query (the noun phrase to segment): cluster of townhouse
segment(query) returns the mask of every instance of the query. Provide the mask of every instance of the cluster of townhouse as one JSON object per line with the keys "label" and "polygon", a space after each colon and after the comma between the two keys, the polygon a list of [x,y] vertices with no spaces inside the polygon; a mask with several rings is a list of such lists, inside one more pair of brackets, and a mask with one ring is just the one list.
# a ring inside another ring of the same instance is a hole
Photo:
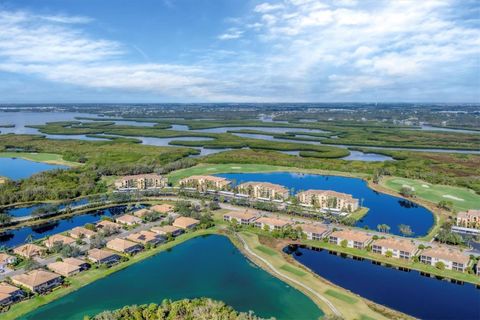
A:
{"label": "cluster of townhouse", "polygon": [[[267,182],[247,182],[239,184],[236,188],[230,188],[231,182],[227,179],[213,176],[203,175],[201,176],[192,176],[182,179],[179,183],[181,187],[202,192],[217,191],[221,194],[229,195],[241,198],[251,198],[260,200],[282,202],[287,201],[290,195],[289,189],[281,185]],[[312,208],[340,212],[353,212],[359,209],[359,200],[352,197],[351,195],[330,190],[309,190],[297,193],[296,197],[300,205]],[[232,190],[236,189],[237,194],[227,190]]]}
{"label": "cluster of townhouse", "polygon": [[[437,267],[440,261],[445,269],[465,272],[470,264],[470,257],[463,252],[457,249],[445,246],[438,245],[422,249],[414,241],[396,237],[378,238],[371,233],[365,231],[349,229],[337,230],[331,230],[328,226],[318,223],[310,223],[296,224],[291,221],[274,217],[262,216],[256,212],[244,211],[233,211],[223,215],[224,221],[235,222],[242,225],[249,225],[270,231],[281,230],[288,226],[295,228],[299,228],[308,240],[322,240],[326,239],[329,243],[344,247],[362,250],[370,249],[374,253],[393,258],[410,260],[417,256],[420,262]],[[480,275],[480,271],[477,265],[477,275]]]}
{"label": "cluster of townhouse", "polygon": [[473,209],[457,213],[456,221],[456,225],[452,227],[452,231],[462,234],[477,236],[480,236],[480,209]]}
{"label": "cluster of townhouse", "polygon": [[[46,255],[48,251],[58,244],[66,245],[81,246],[89,242],[108,227],[110,237],[103,248],[85,249],[80,257],[66,258],[47,264],[43,267],[11,276],[9,281],[0,282],[0,306],[6,306],[23,299],[26,295],[26,291],[38,294],[44,294],[63,284],[65,278],[74,276],[79,273],[87,270],[93,265],[103,265],[110,266],[121,261],[124,255],[133,255],[143,250],[148,246],[155,246],[164,241],[170,236],[175,237],[199,225],[200,221],[189,217],[177,217],[171,225],[158,225],[146,230],[139,228],[132,229],[131,226],[139,226],[143,223],[141,216],[145,214],[145,209],[141,209],[130,214],[126,214],[116,217],[113,221],[103,220],[95,224],[95,228],[76,227],[63,234],[55,234],[38,244],[32,243],[21,245],[13,249],[13,254],[0,253],[0,268],[5,270],[20,258],[29,259],[36,259]],[[147,209],[164,214],[172,214],[173,206],[166,204],[160,204]],[[120,232],[125,229],[131,231]]]}
{"label": "cluster of townhouse", "polygon": [[166,177],[156,174],[151,174],[144,174],[124,176],[117,179],[114,183],[116,189],[125,191],[128,190],[140,190],[159,189],[167,187],[168,182]]}

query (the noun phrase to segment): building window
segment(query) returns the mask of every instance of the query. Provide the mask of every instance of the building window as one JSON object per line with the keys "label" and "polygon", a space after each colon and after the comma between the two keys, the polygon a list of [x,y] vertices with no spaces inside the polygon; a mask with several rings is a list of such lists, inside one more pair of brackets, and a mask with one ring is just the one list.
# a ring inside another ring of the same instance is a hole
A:
{"label": "building window", "polygon": [[382,252],[382,248],[379,246],[375,246],[375,244],[372,248],[372,251],[375,253],[381,254]]}

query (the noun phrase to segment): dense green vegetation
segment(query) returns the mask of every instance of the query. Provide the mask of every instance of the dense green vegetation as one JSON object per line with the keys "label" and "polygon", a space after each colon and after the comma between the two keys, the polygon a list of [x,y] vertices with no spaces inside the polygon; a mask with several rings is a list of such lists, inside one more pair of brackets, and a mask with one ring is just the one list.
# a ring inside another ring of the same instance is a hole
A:
{"label": "dense green vegetation", "polygon": [[253,320],[260,319],[251,312],[247,313],[241,313],[236,311],[231,307],[222,302],[213,300],[206,298],[199,298],[197,299],[186,299],[177,301],[165,300],[159,305],[155,304],[151,304],[127,306],[117,310],[111,311],[105,311],[95,316],[91,317],[86,316],[84,320],[129,320],[133,319],[138,320],[177,320],[213,319],[236,320]]}
{"label": "dense green vegetation", "polygon": [[100,178],[105,175],[119,175],[155,172],[165,173],[177,169],[190,166],[195,164],[195,160],[182,158],[197,152],[191,149],[167,147],[165,148],[141,145],[133,143],[110,141],[49,140],[39,136],[23,135],[0,135],[0,153],[13,147],[26,149],[40,153],[54,153],[59,154],[67,161],[83,163],[84,165],[67,170],[56,170],[43,172],[21,181],[7,181],[0,185],[0,205],[18,202],[68,199],[107,191],[105,182]]}

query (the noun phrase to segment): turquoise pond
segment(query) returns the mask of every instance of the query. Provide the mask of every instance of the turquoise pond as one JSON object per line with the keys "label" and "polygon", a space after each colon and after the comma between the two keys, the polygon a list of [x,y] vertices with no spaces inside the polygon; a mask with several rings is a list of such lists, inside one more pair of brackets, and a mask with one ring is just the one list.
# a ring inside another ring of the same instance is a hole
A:
{"label": "turquoise pond", "polygon": [[434,223],[434,216],[429,210],[410,201],[389,195],[377,192],[369,188],[366,182],[358,178],[309,174],[304,174],[285,172],[274,172],[272,173],[229,173],[216,175],[235,181],[235,183],[240,183],[248,181],[256,181],[276,183],[282,185],[295,192],[302,190],[314,189],[333,190],[349,194],[356,198],[360,199],[362,206],[369,208],[368,212],[362,219],[357,222],[356,226],[361,227],[367,227],[371,229],[376,229],[378,224],[386,224],[390,226],[390,233],[400,235],[399,225],[404,224],[410,226],[414,234],[412,235],[418,237],[426,235]]}
{"label": "turquoise pond", "polygon": [[157,303],[166,298],[176,300],[185,298],[206,297],[223,301],[240,311],[253,311],[259,316],[267,318],[307,320],[317,319],[323,314],[312,301],[300,292],[252,264],[240,253],[226,237],[214,235],[191,239],[169,251],[163,252],[93,283],[38,309],[21,319],[43,319],[56,320],[83,319],[84,314],[92,315],[107,309],[114,309],[133,304]]}
{"label": "turquoise pond", "polygon": [[68,169],[68,167],[66,166],[50,164],[38,162],[17,158],[0,158],[0,176],[3,176],[13,180],[18,180],[30,177],[32,175],[40,172],[57,169]]}

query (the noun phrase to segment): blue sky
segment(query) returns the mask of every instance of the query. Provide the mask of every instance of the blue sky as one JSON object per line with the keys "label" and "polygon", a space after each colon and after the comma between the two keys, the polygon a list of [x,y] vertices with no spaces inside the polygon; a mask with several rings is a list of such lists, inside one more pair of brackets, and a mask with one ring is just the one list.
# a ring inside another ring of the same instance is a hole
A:
{"label": "blue sky", "polygon": [[0,103],[42,102],[336,102],[342,101],[480,102],[480,4],[474,0],[442,1],[338,0],[334,1],[302,0],[259,1],[247,0],[38,0],[0,0]]}

